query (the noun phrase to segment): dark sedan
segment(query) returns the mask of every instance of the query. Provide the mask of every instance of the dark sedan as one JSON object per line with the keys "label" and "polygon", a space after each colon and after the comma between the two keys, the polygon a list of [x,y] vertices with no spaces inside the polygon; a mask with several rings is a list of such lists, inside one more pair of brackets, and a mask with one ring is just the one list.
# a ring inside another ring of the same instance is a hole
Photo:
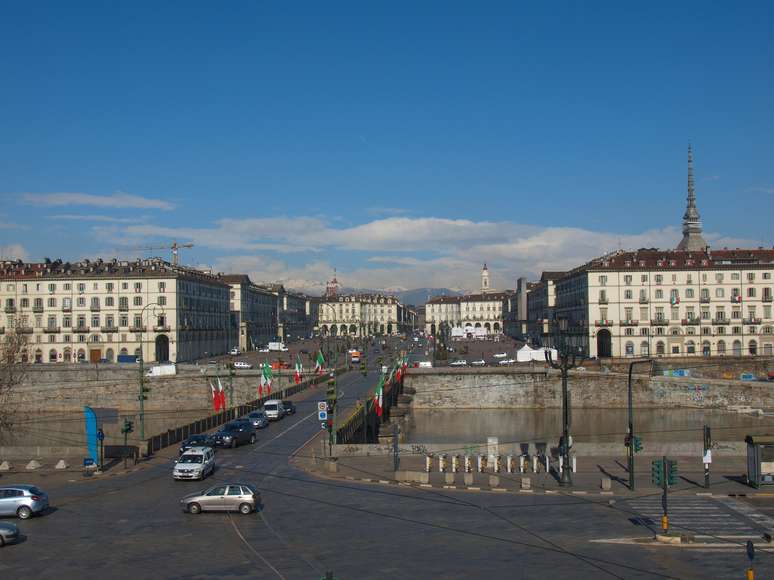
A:
{"label": "dark sedan", "polygon": [[255,430],[250,421],[244,420],[236,420],[228,423],[220,430],[214,434],[213,438],[217,446],[228,447],[236,447],[242,444],[249,443],[253,444],[256,440]]}
{"label": "dark sedan", "polygon": [[183,441],[180,446],[179,453],[182,454],[189,449],[193,447],[209,447],[214,448],[216,444],[212,436],[204,434],[194,435]]}
{"label": "dark sedan", "polygon": [[286,415],[291,415],[295,414],[296,410],[296,408],[293,402],[289,400],[283,400],[282,403]]}

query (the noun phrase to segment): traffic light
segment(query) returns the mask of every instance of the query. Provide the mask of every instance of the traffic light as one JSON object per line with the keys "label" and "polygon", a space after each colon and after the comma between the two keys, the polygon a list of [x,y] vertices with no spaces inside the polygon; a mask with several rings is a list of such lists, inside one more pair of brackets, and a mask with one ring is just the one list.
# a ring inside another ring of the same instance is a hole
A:
{"label": "traffic light", "polygon": [[662,459],[653,459],[651,465],[651,482],[655,485],[659,487],[663,486],[664,480],[664,467]]}
{"label": "traffic light", "polygon": [[143,385],[143,386],[141,390],[141,395],[138,396],[138,399],[144,401],[148,399],[148,396],[145,394],[150,392],[151,390],[150,388]]}
{"label": "traffic light", "polygon": [[630,447],[631,443],[631,436],[627,434],[625,437],[624,442],[625,447]]}
{"label": "traffic light", "polygon": [[329,414],[333,412],[335,407],[337,398],[336,387],[334,386],[327,389],[326,395],[328,410]]}
{"label": "traffic light", "polygon": [[133,432],[133,421],[129,420],[130,419],[125,419],[124,425],[120,432],[123,434],[127,434]]}
{"label": "traffic light", "polygon": [[639,452],[643,449],[641,440],[640,438],[635,436],[634,438],[633,436],[634,453]]}
{"label": "traffic light", "polygon": [[667,481],[668,485],[672,486],[677,484],[678,478],[678,465],[676,460],[667,460]]}
{"label": "traffic light", "polygon": [[326,428],[330,434],[333,430],[333,420],[332,418],[328,418],[326,424]]}

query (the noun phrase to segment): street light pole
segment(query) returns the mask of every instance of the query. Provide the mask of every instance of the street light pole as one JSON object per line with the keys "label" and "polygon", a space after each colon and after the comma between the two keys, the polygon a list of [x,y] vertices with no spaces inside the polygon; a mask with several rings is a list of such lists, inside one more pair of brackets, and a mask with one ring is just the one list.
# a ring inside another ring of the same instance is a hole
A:
{"label": "street light pole", "polygon": [[144,386],[144,355],[145,353],[143,336],[145,325],[144,317],[146,309],[150,307],[160,306],[157,302],[147,304],[141,309],[140,318],[140,350],[139,381],[139,397],[140,433],[140,442],[144,441],[145,437],[144,424],[144,402],[146,398],[145,392],[147,392]]}
{"label": "street light pole", "polygon": [[647,360],[635,361],[629,364],[628,381],[628,459],[629,487],[630,491],[635,491],[635,479],[634,475],[635,465],[635,461],[634,457],[635,451],[635,441],[633,419],[633,395],[632,378],[634,366],[638,364],[648,364],[652,365],[653,361],[651,358]]}
{"label": "street light pole", "polygon": [[[572,468],[570,461],[570,437],[571,405],[568,386],[568,372],[577,366],[576,361],[576,355],[574,352],[570,353],[566,347],[565,340],[562,338],[560,346],[561,350],[558,351],[559,361],[554,361],[551,349],[546,350],[550,367],[561,371],[562,390],[562,416],[563,426],[562,435],[560,443],[560,451],[562,458],[562,466],[559,482],[560,486],[569,486],[573,485],[571,472]],[[561,322],[566,324],[566,321],[562,320]],[[564,328],[560,329],[563,333]]]}

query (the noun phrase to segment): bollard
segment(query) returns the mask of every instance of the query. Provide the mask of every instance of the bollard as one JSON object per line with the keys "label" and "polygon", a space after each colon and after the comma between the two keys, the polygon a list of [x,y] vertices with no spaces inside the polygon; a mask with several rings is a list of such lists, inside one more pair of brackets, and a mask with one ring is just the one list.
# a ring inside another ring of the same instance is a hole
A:
{"label": "bollard", "polygon": [[572,471],[573,473],[577,473],[577,458],[574,454],[572,457]]}
{"label": "bollard", "polygon": [[452,457],[452,469],[453,473],[458,473],[460,469],[460,456],[457,454]]}
{"label": "bollard", "polygon": [[427,455],[426,454],[425,471],[429,473],[431,471],[432,467],[432,457],[431,455]]}
{"label": "bollard", "polygon": [[548,455],[546,455],[544,456],[545,462],[545,472],[548,473],[550,472],[550,465],[549,460],[550,462]]}
{"label": "bollard", "polygon": [[483,456],[479,455],[477,457],[477,471],[480,472],[482,471],[482,457]]}
{"label": "bollard", "polygon": [[532,471],[533,473],[537,473],[538,471],[538,458],[537,456],[533,456],[533,460]]}
{"label": "bollard", "polygon": [[479,472],[483,473],[484,472],[485,472],[488,466],[488,457],[485,455],[479,455]]}
{"label": "bollard", "polygon": [[[563,456],[560,455],[559,458],[558,462],[559,466],[559,473],[562,473],[564,468],[563,461]],[[547,470],[548,472],[548,469]]]}
{"label": "bollard", "polygon": [[494,472],[496,473],[500,473],[502,469],[502,456],[500,455],[496,455],[495,457],[494,468]]}
{"label": "bollard", "polygon": [[506,459],[506,472],[510,474],[514,472],[514,468],[513,457],[512,455],[508,455]]}
{"label": "bollard", "polygon": [[468,455],[465,455],[464,462],[464,467],[465,473],[472,473],[473,469],[473,464],[472,457]]}
{"label": "bollard", "polygon": [[448,470],[448,463],[447,454],[442,454],[439,459],[439,471],[442,473],[446,473]]}

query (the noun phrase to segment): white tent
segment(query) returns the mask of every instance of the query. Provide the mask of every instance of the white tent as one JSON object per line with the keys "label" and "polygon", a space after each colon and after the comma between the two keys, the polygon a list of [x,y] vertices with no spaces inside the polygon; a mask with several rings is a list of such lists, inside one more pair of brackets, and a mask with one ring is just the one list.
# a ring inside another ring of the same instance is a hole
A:
{"label": "white tent", "polygon": [[529,347],[526,343],[522,348],[518,350],[516,354],[517,362],[529,362],[532,358],[533,349]]}
{"label": "white tent", "polygon": [[538,349],[533,350],[531,354],[531,360],[539,361],[543,362],[548,360],[548,356],[549,350],[553,360],[557,360],[558,356],[558,351],[555,349],[551,349],[543,347]]}

